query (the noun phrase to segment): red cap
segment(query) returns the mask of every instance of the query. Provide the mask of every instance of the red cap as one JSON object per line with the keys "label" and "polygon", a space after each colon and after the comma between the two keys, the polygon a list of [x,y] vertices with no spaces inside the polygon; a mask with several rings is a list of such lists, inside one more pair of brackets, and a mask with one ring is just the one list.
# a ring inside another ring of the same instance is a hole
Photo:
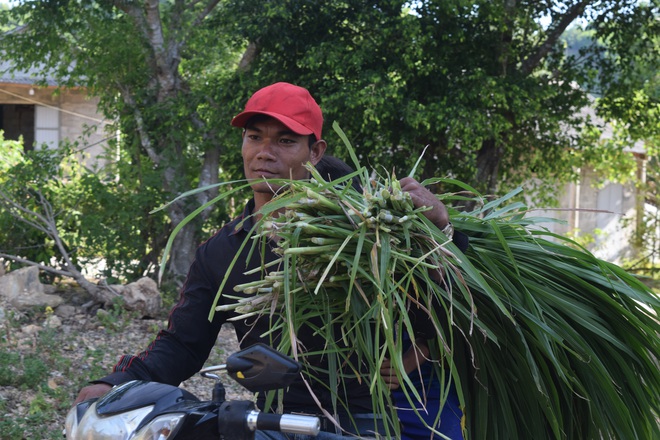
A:
{"label": "red cap", "polygon": [[323,117],[321,109],[306,88],[283,82],[279,82],[256,91],[247,102],[244,111],[234,117],[230,124],[237,127],[244,127],[251,117],[260,114],[266,115],[276,119],[297,134],[306,135],[314,134],[317,140],[321,140]]}

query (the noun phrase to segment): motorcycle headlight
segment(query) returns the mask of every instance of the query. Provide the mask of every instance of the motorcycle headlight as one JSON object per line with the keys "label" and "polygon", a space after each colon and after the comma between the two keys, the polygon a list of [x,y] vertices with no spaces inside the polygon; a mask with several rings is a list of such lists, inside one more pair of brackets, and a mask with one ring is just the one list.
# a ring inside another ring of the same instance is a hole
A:
{"label": "motorcycle headlight", "polygon": [[65,422],[65,428],[64,433],[67,440],[72,440],[76,438],[78,423],[77,413],[77,409],[74,405],[74,407],[70,409],[66,417]]}
{"label": "motorcycle headlight", "polygon": [[185,415],[181,413],[171,413],[173,414],[168,414],[157,417],[141,429],[131,440],[166,440],[175,435]]}
{"label": "motorcycle headlight", "polygon": [[67,416],[66,425],[66,438],[69,440],[85,440],[89,439],[100,440],[126,440],[130,439],[138,425],[153,409],[153,405],[147,406],[130,411],[109,416],[99,416],[96,411],[96,401],[88,409],[78,422],[75,408],[71,410]]}

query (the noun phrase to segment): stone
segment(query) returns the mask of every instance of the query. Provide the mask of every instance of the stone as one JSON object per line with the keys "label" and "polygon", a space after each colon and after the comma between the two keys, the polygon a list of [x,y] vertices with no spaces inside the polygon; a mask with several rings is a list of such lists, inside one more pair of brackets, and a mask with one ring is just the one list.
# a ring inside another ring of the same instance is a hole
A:
{"label": "stone", "polygon": [[122,286],[113,285],[112,288],[124,298],[124,306],[127,310],[139,312],[143,316],[154,317],[160,312],[162,305],[162,298],[156,283],[152,278],[144,277],[135,282]]}
{"label": "stone", "polygon": [[40,326],[35,324],[28,324],[30,325],[22,326],[21,331],[25,334],[30,335],[34,335],[42,331],[44,329]]}
{"label": "stone", "polygon": [[45,293],[44,286],[39,279],[39,268],[35,266],[29,266],[8,273],[0,277],[0,298],[7,302],[17,309],[22,310],[28,309],[34,307],[48,307],[55,308],[65,301],[57,295],[50,295]]}
{"label": "stone", "polygon": [[59,328],[63,325],[59,317],[53,314],[53,315],[48,316],[48,317],[45,322],[45,327],[48,328],[54,329]]}
{"label": "stone", "polygon": [[65,304],[63,304],[55,308],[54,312],[58,317],[66,319],[68,318],[72,318],[78,313],[78,309],[74,306]]}
{"label": "stone", "polygon": [[57,292],[57,288],[55,285],[49,284],[45,284],[44,286],[43,284],[44,292],[44,293],[49,294],[55,294],[56,290]]}

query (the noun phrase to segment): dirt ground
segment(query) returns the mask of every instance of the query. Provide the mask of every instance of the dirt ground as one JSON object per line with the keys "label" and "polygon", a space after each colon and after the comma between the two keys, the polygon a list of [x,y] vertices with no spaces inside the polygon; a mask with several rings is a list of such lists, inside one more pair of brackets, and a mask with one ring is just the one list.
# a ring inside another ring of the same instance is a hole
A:
{"label": "dirt ground", "polygon": [[[75,297],[81,292],[67,292],[67,305],[60,314],[59,309],[49,310],[17,311],[7,304],[0,303],[0,353],[2,357],[0,368],[0,425],[0,439],[14,439],[61,438],[66,414],[80,388],[89,380],[101,377],[109,372],[122,354],[136,354],[145,349],[160,328],[166,326],[167,309],[159,318],[143,319],[122,311],[96,314],[86,313],[78,304],[83,300]],[[239,349],[232,327],[228,326],[222,329],[215,348],[206,366],[222,364],[228,355]],[[179,385],[203,400],[210,399],[213,381],[197,375]],[[227,390],[227,399],[250,399],[251,395],[227,377],[223,382]]]}

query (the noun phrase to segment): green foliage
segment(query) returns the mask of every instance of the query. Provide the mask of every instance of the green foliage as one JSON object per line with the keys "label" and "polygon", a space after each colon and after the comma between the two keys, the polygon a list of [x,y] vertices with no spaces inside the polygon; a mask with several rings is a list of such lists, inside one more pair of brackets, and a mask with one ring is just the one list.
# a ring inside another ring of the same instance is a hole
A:
{"label": "green foliage", "polygon": [[[1,252],[20,256],[36,262],[50,263],[53,259],[63,265],[63,259],[48,225],[41,220],[50,218],[74,263],[81,267],[104,259],[106,264],[99,275],[131,281],[154,268],[154,259],[162,245],[157,240],[167,230],[163,216],[149,214],[150,206],[159,196],[154,184],[146,184],[143,191],[136,191],[145,179],[133,179],[124,184],[113,179],[114,173],[126,172],[139,173],[128,167],[107,168],[97,173],[82,166],[74,145],[63,145],[58,149],[39,149],[22,154],[0,180],[0,193],[4,196],[0,202],[4,208],[0,214]],[[150,177],[147,170],[142,176]]]}
{"label": "green foliage", "polygon": [[119,296],[113,299],[113,303],[107,308],[97,310],[97,314],[96,315],[102,325],[108,329],[110,334],[117,333],[125,327],[128,320],[135,318],[134,314],[123,308],[124,302],[123,298]]}
{"label": "green foliage", "polygon": [[0,352],[0,359],[2,367],[0,370],[0,384],[4,386],[11,385],[14,381],[13,373],[9,367],[20,359],[17,354],[8,353],[3,351],[4,352]]}
{"label": "green foliage", "polygon": [[[473,384],[473,401],[467,405],[475,411],[475,438],[514,438],[514,432],[525,438],[655,438],[658,434],[658,388],[657,342],[658,322],[654,315],[658,309],[657,298],[637,280],[617,267],[598,260],[584,251],[560,244],[550,243],[543,232],[532,232],[526,239],[523,231],[508,230],[512,224],[498,223],[483,224],[479,233],[466,224],[457,226],[471,235],[470,260],[491,279],[492,288],[508,301],[516,317],[516,325],[510,328],[496,316],[489,316],[489,306],[476,296],[480,319],[487,326],[493,325],[501,333],[497,341],[504,349],[487,354],[489,343],[482,345],[474,341],[471,345],[478,370],[479,385]],[[493,402],[476,397],[485,390],[502,398],[499,407],[510,409],[500,414],[492,414]],[[511,386],[506,377],[500,377],[500,367],[516,377],[517,386]],[[549,424],[545,428],[536,424],[534,411]],[[529,411],[527,416],[512,415],[508,412]],[[638,305],[638,300],[647,305],[653,313]],[[539,402],[521,404],[528,397]],[[513,368],[516,363],[525,364],[524,368]],[[518,420],[527,420],[523,427]]]}
{"label": "green foliage", "polygon": [[[158,21],[148,24],[147,6],[137,2],[84,1],[55,3],[29,0],[0,13],[0,25],[29,24],[22,31],[5,35],[0,43],[5,56],[21,69],[40,67],[43,78],[54,75],[62,85],[84,85],[101,99],[103,110],[121,132],[121,159],[136,168],[121,173],[122,184],[148,199],[163,192],[169,200],[188,190],[215,183],[216,153],[221,153],[220,181],[241,176],[240,132],[227,124],[254,90],[273,81],[287,80],[308,87],[321,103],[328,122],[339,121],[354,139],[359,157],[376,167],[393,163],[406,170],[426,145],[430,146],[420,175],[455,177],[487,193],[504,192],[525,182],[527,194],[549,204],[555,184],[576,178],[575,169],[607,148],[593,139],[603,130],[578,111],[590,102],[586,93],[600,93],[595,105],[605,119],[618,119],[637,140],[657,129],[658,4],[612,0],[604,2],[568,2],[561,11],[548,2],[435,1],[407,2],[402,0],[309,2],[300,0],[261,3],[225,0],[206,12],[199,3],[159,2]],[[201,232],[215,229],[232,213],[229,206],[219,205],[186,226],[196,232],[177,245],[181,256],[197,244]],[[166,214],[174,228],[185,215],[215,196],[211,191],[169,206]],[[622,143],[611,143],[602,171],[617,172]],[[587,23],[587,30],[567,26],[580,19]],[[158,237],[168,234],[161,226],[152,225]],[[331,149],[339,140],[326,130]],[[156,207],[163,200],[147,200],[145,207]],[[155,253],[162,247],[152,241],[148,247]],[[114,219],[112,226],[124,225],[127,219]],[[564,48],[567,41],[573,46],[568,54]],[[141,178],[135,187],[129,180]]]}
{"label": "green foliage", "polygon": [[0,367],[0,385],[31,388],[35,388],[47,378],[48,368],[39,356],[33,355],[23,357],[16,353],[10,352],[3,348],[0,350],[0,359],[2,367]]}
{"label": "green foliage", "polygon": [[[64,334],[57,329],[45,328],[36,334],[28,346],[16,346],[21,340],[15,337],[15,331],[20,325],[42,319],[48,315],[48,311],[32,310],[30,316],[10,314],[4,322],[3,335],[8,335],[0,342],[0,386],[7,390],[9,396],[13,395],[11,387],[29,391],[29,400],[21,402],[22,408],[8,407],[10,400],[0,399],[0,413],[7,415],[0,420],[0,440],[40,439],[56,440],[62,438],[62,425],[55,423],[69,410],[73,397],[73,393],[85,385],[88,381],[105,373],[107,368],[107,352],[99,348],[94,352],[86,353],[82,364],[74,367],[69,359],[63,354],[63,350],[71,350],[69,344],[77,338],[76,334]],[[60,373],[72,386],[51,385],[51,382]]]}
{"label": "green foliage", "polygon": [[[20,31],[4,35],[0,43],[3,53],[19,69],[39,68],[41,81],[53,76],[61,86],[85,86],[89,92],[100,97],[102,109],[108,118],[117,124],[113,128],[122,132],[119,148],[122,158],[136,168],[119,175],[123,185],[135,194],[135,201],[141,196],[151,199],[143,207],[145,213],[161,202],[154,194],[168,194],[170,198],[195,186],[215,183],[218,165],[217,150],[225,147],[212,122],[217,104],[208,99],[209,73],[224,70],[221,65],[234,54],[216,48],[209,50],[211,43],[220,41],[214,33],[200,24],[208,13],[202,5],[190,3],[156,3],[141,5],[138,1],[119,4],[109,1],[86,1],[79,2],[58,2],[24,1],[0,15],[0,25],[24,21],[29,24]],[[192,260],[194,248],[199,244],[202,221],[188,225],[190,232],[179,245],[173,272],[183,274]],[[168,234],[162,216],[142,223],[149,228],[150,244],[140,268],[143,272],[160,250],[158,239]],[[187,200],[170,207],[166,215],[173,227],[190,209]],[[147,217],[134,215],[132,219],[108,219],[105,226],[120,227]],[[190,71],[184,72],[179,68],[181,62]],[[129,180],[136,177],[141,178],[134,184]],[[123,237],[135,237],[135,232]],[[199,194],[200,200],[207,195]]]}
{"label": "green foliage", "polygon": [[[218,19],[231,33],[257,45],[260,51],[247,72],[239,72],[239,81],[231,81],[226,89],[252,90],[275,80],[287,80],[308,86],[319,99],[328,121],[339,121],[354,140],[359,156],[374,165],[396,163],[405,170],[426,145],[430,145],[422,176],[453,176],[489,192],[499,186],[501,192],[525,182],[526,186],[539,185],[539,195],[548,194],[548,177],[552,185],[575,178],[574,170],[581,162],[571,151],[591,151],[593,138],[574,135],[589,119],[578,113],[588,103],[587,95],[605,58],[601,56],[603,47],[610,48],[610,56],[619,53],[606,44],[619,26],[628,29],[658,11],[645,5],[628,8],[615,1],[573,13],[573,4],[562,15],[548,4],[518,1],[512,8],[499,3],[482,1],[456,2],[427,1],[410,4],[402,1],[372,2],[325,2],[318,4],[291,0],[259,6],[238,1],[227,4],[228,14]],[[609,28],[590,31],[594,40],[582,40],[583,50],[566,57],[563,44],[551,31],[587,14],[600,20],[612,11]],[[543,16],[554,18],[547,29],[539,24]],[[538,53],[542,54],[537,64],[525,64]],[[493,164],[493,170],[482,174],[489,161]],[[645,54],[636,50],[630,58]],[[575,83],[586,85],[582,90]]]}
{"label": "green foliage", "polygon": [[0,129],[0,179],[2,180],[6,179],[8,171],[22,160],[23,145],[21,141],[4,140],[4,132]]}
{"label": "green foliage", "polygon": [[592,147],[576,153],[577,162],[592,169],[598,178],[597,184],[602,185],[606,183],[616,182],[620,183],[635,182],[638,171],[638,159],[630,152],[634,142],[629,136],[629,131],[618,123],[611,123],[609,129],[610,134],[608,138],[602,139],[600,129],[593,127],[584,127],[582,135],[585,139],[590,139]]}
{"label": "green foliage", "polygon": [[599,82],[602,92],[602,100],[601,104],[604,114],[622,120],[628,125],[634,139],[658,136],[660,108],[660,23],[657,2],[640,3],[639,7],[631,8],[626,20],[609,21],[604,19],[596,21],[592,27],[596,30],[596,34],[608,48],[605,60],[599,73]]}
{"label": "green foliage", "polygon": [[[23,440],[27,438],[31,438],[45,440],[58,440],[62,439],[62,426],[53,425],[53,420],[62,409],[54,405],[50,396],[40,391],[35,396],[29,403],[29,413],[24,416],[16,416],[6,417],[0,420],[0,440]],[[3,409],[3,403],[0,401],[0,409],[5,414],[11,414],[9,409]]]}

